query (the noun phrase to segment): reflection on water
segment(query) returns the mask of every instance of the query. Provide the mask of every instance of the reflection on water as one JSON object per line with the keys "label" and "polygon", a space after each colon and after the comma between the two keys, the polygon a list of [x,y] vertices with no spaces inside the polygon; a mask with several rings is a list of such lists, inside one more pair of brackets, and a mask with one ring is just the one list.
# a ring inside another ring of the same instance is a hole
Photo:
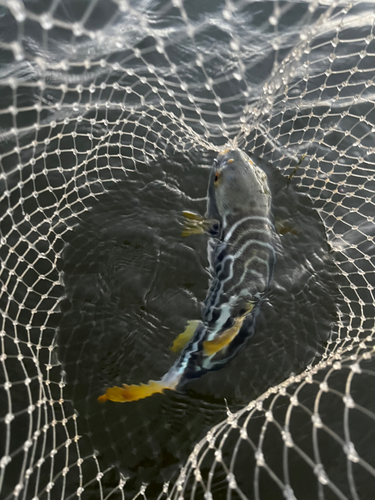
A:
{"label": "reflection on water", "polygon": [[265,165],[273,195],[274,215],[282,227],[282,248],[278,255],[270,296],[262,306],[255,333],[237,357],[220,371],[210,373],[188,385],[185,392],[170,392],[128,404],[98,403],[97,398],[107,387],[124,383],[137,383],[159,378],[169,369],[176,357],[169,349],[173,341],[191,319],[198,319],[208,285],[206,236],[181,237],[184,209],[204,214],[208,175],[214,156],[206,153],[200,156],[163,159],[149,167],[140,165],[138,171],[130,172],[126,182],[117,184],[117,188],[101,196],[75,227],[63,255],[63,273],[66,297],[62,305],[62,317],[59,335],[59,357],[63,363],[68,384],[68,393],[105,467],[114,462],[129,480],[125,491],[137,491],[142,481],[151,483],[147,494],[160,491],[160,482],[173,478],[195,443],[215,423],[223,419],[226,411],[226,400],[233,411],[246,404],[269,387],[302,370],[322,354],[336,316],[338,293],[333,278],[336,269],[330,258],[322,222],[306,196],[295,192],[293,182],[288,189],[286,179],[273,167]]}

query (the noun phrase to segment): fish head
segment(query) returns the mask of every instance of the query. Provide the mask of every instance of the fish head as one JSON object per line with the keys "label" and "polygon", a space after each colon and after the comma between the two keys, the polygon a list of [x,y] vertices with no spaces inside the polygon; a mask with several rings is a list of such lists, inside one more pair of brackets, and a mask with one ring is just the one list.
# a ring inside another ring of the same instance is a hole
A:
{"label": "fish head", "polygon": [[221,220],[229,215],[236,214],[255,214],[268,215],[271,204],[271,194],[269,188],[266,174],[250,159],[248,155],[239,149],[226,149],[220,153],[214,163],[210,176],[208,192],[208,207],[212,206],[217,212]]}

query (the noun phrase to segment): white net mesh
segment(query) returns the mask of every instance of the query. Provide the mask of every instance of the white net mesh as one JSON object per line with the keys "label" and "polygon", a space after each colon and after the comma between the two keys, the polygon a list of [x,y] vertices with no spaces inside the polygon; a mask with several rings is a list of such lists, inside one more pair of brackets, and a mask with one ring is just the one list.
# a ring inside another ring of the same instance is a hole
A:
{"label": "white net mesh", "polygon": [[[1,348],[1,410],[0,489],[2,498],[198,498],[372,499],[375,487],[374,322],[374,253],[375,79],[374,2],[307,1],[303,2],[261,1],[199,2],[184,0],[146,1],[0,0],[0,100]],[[61,275],[63,250],[71,232],[94,204],[121,182],[132,182],[131,174],[160,161],[160,155],[176,158],[178,153],[194,162],[220,149],[229,139],[288,175],[303,154],[307,155],[292,181],[293,187],[308,194],[322,220],[339,274],[338,284],[343,302],[329,340],[323,345],[323,354],[300,373],[272,387],[237,413],[229,411],[223,421],[206,432],[202,441],[189,443],[191,454],[176,480],[176,470],[158,486],[129,484],[125,464],[103,462],[85,426],[85,415],[78,415],[58,358],[58,330],[64,287]]]}

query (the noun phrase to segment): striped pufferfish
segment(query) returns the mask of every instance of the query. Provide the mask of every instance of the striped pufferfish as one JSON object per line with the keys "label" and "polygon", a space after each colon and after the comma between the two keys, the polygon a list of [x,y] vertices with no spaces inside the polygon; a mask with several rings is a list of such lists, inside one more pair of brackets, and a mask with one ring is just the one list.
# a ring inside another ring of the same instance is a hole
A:
{"label": "striped pufferfish", "polygon": [[182,350],[177,360],[167,373],[158,381],[150,381],[146,384],[111,387],[98,399],[103,402],[108,399],[117,402],[126,402],[139,400],[168,389],[173,390],[179,389],[190,380],[201,376],[210,371],[219,369],[234,357],[246,340],[252,336],[255,330],[255,321],[260,309],[262,299],[269,289],[269,284],[273,274],[277,238],[271,218],[271,196],[266,175],[242,150],[231,148],[220,152],[210,172],[205,219],[190,213],[185,213],[200,230],[189,231],[184,235],[202,232],[205,227],[211,236],[208,243],[208,253],[209,267],[212,278],[202,311],[202,321],[192,321],[184,333],[175,340],[172,350]]}

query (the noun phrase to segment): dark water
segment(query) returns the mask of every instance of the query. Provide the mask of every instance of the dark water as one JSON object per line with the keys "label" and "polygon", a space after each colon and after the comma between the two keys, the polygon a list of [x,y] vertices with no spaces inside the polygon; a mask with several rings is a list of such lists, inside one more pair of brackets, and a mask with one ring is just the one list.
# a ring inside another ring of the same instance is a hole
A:
{"label": "dark water", "polygon": [[163,158],[151,166],[140,165],[138,171],[130,172],[127,181],[101,196],[81,218],[81,223],[74,228],[63,254],[63,276],[66,298],[62,304],[62,317],[59,333],[59,358],[63,364],[68,384],[67,392],[79,414],[81,424],[90,437],[104,467],[114,462],[129,480],[125,491],[135,493],[143,482],[149,482],[148,495],[159,492],[162,482],[173,478],[199,438],[226,415],[226,403],[234,411],[293,373],[298,373],[320,357],[330,336],[339,300],[334,278],[335,270],[327,245],[322,222],[306,196],[297,192],[292,181],[289,189],[284,177],[272,166],[264,165],[273,193],[275,221],[282,224],[282,249],[278,256],[269,298],[262,306],[255,333],[240,354],[220,371],[211,373],[188,385],[185,392],[171,392],[128,404],[98,403],[97,398],[108,386],[144,382],[162,377],[176,358],[169,347],[189,319],[200,319],[200,307],[208,286],[206,236],[181,237],[184,209],[204,214],[208,174],[214,155],[207,153],[189,157]]}

